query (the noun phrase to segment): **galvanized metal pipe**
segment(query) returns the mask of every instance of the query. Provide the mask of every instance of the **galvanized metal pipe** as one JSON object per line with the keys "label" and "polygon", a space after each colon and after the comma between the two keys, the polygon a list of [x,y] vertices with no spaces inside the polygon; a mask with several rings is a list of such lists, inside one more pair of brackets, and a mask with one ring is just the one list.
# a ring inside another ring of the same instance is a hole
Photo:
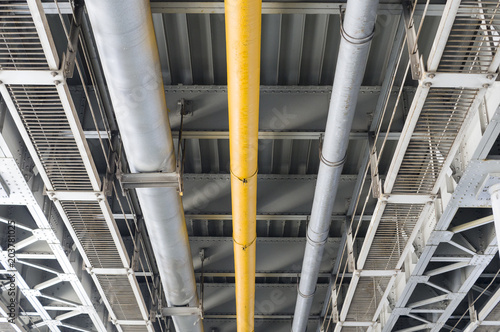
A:
{"label": "galvanized metal pipe", "polygon": [[310,220],[307,232],[307,241],[292,328],[292,332],[305,332],[314,295],[320,266],[326,241],[328,237],[333,207],[345,158],[357,100],[367,61],[371,40],[373,36],[378,4],[379,0],[348,0],[343,23],[342,35],[331,98],[323,145],[321,153],[321,159]]}
{"label": "galvanized metal pipe", "polygon": [[237,328],[237,332],[254,332],[254,326],[256,249],[256,216],[258,136],[259,108],[260,60],[261,28],[261,0],[225,0],[225,9],[227,58],[230,154],[232,211],[233,219],[233,238],[234,246]]}
{"label": "galvanized metal pipe", "polygon": [[[141,0],[86,0],[87,11],[91,22],[121,136],[130,167],[132,172],[175,172],[175,155],[168,116],[160,67],[160,63],[153,25],[149,1]],[[175,188],[136,189],[146,224],[156,258],[167,301],[169,306],[198,306],[199,302],[196,289],[194,271],[181,199]],[[202,332],[203,328],[200,316],[176,316],[173,320],[176,330],[184,332]]]}

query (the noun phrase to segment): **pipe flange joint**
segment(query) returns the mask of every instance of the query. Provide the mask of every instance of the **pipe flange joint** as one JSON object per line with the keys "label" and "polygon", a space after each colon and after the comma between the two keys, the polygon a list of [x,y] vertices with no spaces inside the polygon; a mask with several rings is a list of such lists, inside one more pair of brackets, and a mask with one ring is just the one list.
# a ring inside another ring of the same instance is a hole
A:
{"label": "pipe flange joint", "polygon": [[335,168],[343,166],[345,164],[347,156],[347,152],[341,160],[334,162],[327,160],[323,155],[321,151],[320,156],[320,161],[324,164],[329,167]]}
{"label": "pipe flange joint", "polygon": [[359,38],[353,37],[348,34],[344,29],[342,23],[341,28],[341,35],[343,39],[350,43],[354,45],[360,45],[368,43],[373,39],[375,31],[375,29],[367,36]]}

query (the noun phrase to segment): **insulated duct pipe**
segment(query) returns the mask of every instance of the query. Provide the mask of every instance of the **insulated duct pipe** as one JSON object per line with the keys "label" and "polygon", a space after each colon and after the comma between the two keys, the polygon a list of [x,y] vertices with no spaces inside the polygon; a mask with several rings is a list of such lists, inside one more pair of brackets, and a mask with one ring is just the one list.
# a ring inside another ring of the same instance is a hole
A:
{"label": "insulated duct pipe", "polygon": [[262,0],[225,0],[225,9],[228,84],[229,129],[230,147],[231,189],[233,226],[233,239],[235,266],[235,276],[237,327],[237,332],[254,332],[256,236],[256,205],[258,138],[260,66],[261,12]]}
{"label": "insulated duct pipe", "polygon": [[[155,172],[172,172],[176,170],[175,155],[168,117],[158,53],[149,1],[141,0],[85,0],[116,117],[131,171],[140,173]],[[169,306],[188,306],[195,307],[199,306],[192,261],[182,203],[176,188],[140,188],[137,192],[159,270],[167,301]],[[189,332],[203,332],[203,327],[199,316],[172,316],[176,331]]]}
{"label": "insulated duct pipe", "polygon": [[354,116],[356,104],[366,65],[371,41],[374,31],[378,0],[348,0],[341,32],[342,37],[340,46],[324,139],[321,154],[321,160],[316,185],[310,221],[307,232],[307,241],[292,328],[292,332],[302,332],[306,331],[310,311],[316,287],[319,270],[326,241],[328,237],[331,220],[332,211],[347,150],[350,132]]}

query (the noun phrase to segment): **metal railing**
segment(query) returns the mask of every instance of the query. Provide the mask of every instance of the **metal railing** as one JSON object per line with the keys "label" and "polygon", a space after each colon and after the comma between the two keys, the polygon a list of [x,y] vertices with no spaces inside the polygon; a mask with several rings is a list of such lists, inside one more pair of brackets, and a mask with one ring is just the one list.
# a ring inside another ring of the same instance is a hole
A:
{"label": "metal railing", "polygon": [[[499,1],[448,1],[431,54],[429,69],[422,76],[383,187],[383,193],[379,196],[376,210],[371,221],[351,280],[334,331],[353,331],[352,319],[358,322],[358,327],[371,332],[378,326],[379,316],[393,285],[401,272],[406,257],[412,250],[413,242],[424,221],[434,214],[434,203],[443,178],[457,151],[468,126],[482,101],[489,84],[493,82],[499,65],[498,54],[497,11],[500,5]],[[372,272],[397,271],[391,276],[374,277],[362,276],[365,270]],[[449,307],[458,305],[459,294],[450,294],[444,301]],[[487,255],[476,262],[475,269],[485,268],[484,261],[491,256]],[[400,315],[402,311],[394,311],[394,315]],[[485,81],[476,81],[477,76]],[[429,323],[426,327],[435,326]]]}

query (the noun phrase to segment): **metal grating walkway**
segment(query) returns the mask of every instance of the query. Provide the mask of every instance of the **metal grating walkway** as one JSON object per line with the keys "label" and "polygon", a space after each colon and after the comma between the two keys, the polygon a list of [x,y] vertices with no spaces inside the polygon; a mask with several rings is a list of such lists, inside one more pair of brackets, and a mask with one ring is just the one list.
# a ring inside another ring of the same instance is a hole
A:
{"label": "metal grating walkway", "polygon": [[394,185],[392,193],[425,194],[431,194],[444,164],[466,117],[477,95],[478,89],[442,88],[431,88],[426,99],[412,135]]}
{"label": "metal grating walkway", "polygon": [[367,322],[371,321],[377,309],[379,303],[390,280],[390,277],[361,277],[359,281],[351,303],[351,309],[346,317],[346,321],[361,322]]}
{"label": "metal grating walkway", "polygon": [[63,201],[61,204],[88,258],[93,267],[98,268],[120,268],[124,266],[119,253],[111,235],[107,224],[100,206],[97,202],[75,201]]}
{"label": "metal grating walkway", "polygon": [[24,0],[12,1],[2,0],[0,4],[0,68],[3,70],[48,70],[49,68],[33,19],[28,7],[28,3]]}
{"label": "metal grating walkway", "polygon": [[[419,229],[434,211],[434,203],[444,172],[449,166],[468,125],[489,86],[474,79],[494,78],[500,62],[499,55],[498,13],[500,1],[452,1],[446,3],[450,13],[456,10],[456,15],[444,15],[429,60],[429,71],[437,71],[431,75],[424,73],[420,81],[400,139],[383,187],[383,194],[379,199],[356,264],[356,269],[346,295],[352,294],[352,300],[346,300],[341,308],[340,319],[336,324],[335,331],[348,331],[352,326],[344,328],[344,323],[349,320],[368,323],[377,321],[391,289],[404,263],[406,255],[412,250],[413,242]],[[374,275],[383,274],[383,270],[396,272],[391,276],[383,277],[376,288],[370,278],[362,276],[364,271]],[[374,331],[375,325],[363,325],[358,326],[369,326],[366,331]],[[400,315],[401,311],[395,311],[393,315]],[[448,301],[449,305],[456,302]]]}
{"label": "metal grating walkway", "polygon": [[54,190],[93,190],[89,175],[84,164],[76,141],[72,133],[71,128],[57,90],[55,86],[44,86],[26,85],[20,86],[8,85],[7,88],[11,98],[14,103],[34,147]]}
{"label": "metal grating walkway", "polygon": [[479,73],[492,72],[496,72],[493,69],[498,67],[498,59],[496,59],[500,37],[499,33],[500,23],[500,5],[498,1],[462,1],[461,3],[442,57],[438,69],[441,72]]}
{"label": "metal grating walkway", "polygon": [[416,225],[424,206],[423,204],[388,204],[385,208],[378,227],[365,264],[363,269],[376,270],[395,270],[405,247],[406,247],[411,234]]}
{"label": "metal grating walkway", "polygon": [[[112,276],[106,275],[99,275],[97,278],[102,286],[108,300],[113,307],[116,316],[118,320],[127,321],[142,320],[143,318],[140,311],[138,310],[129,279],[127,275],[116,275]],[[138,331],[144,331],[144,326],[135,327]]]}

